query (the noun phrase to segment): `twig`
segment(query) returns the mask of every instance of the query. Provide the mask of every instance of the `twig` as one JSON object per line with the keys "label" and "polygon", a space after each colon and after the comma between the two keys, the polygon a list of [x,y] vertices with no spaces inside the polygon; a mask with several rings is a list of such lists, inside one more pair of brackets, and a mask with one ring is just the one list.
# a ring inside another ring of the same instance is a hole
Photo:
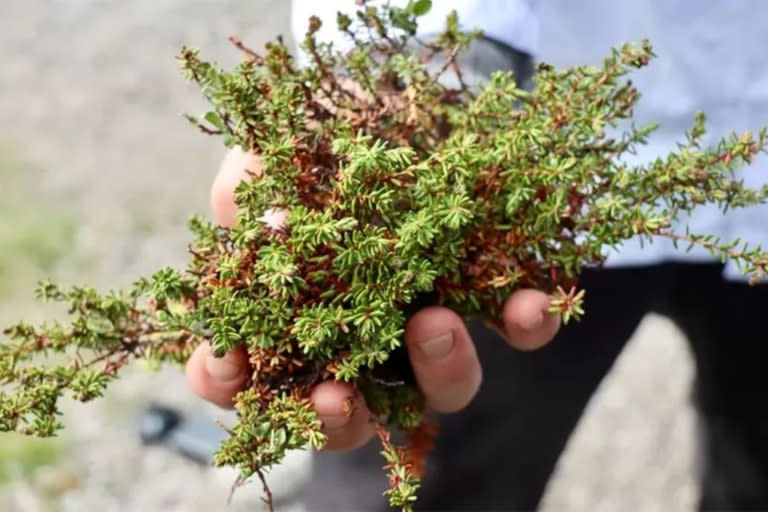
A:
{"label": "twig", "polygon": [[[266,481],[266,479],[261,469],[256,469],[255,472],[262,484],[264,492],[266,496],[261,498],[262,500],[267,506],[269,512],[274,512],[274,502],[272,493]],[[236,489],[245,483],[245,479],[241,474],[233,484],[230,490],[228,501],[231,505],[232,498]]]}
{"label": "twig", "polygon": [[253,50],[244,44],[239,37],[233,35],[229,37],[229,41],[238,49],[250,57],[253,62],[258,65],[263,65],[264,61],[264,58]]}
{"label": "twig", "polygon": [[271,491],[266,481],[266,479],[261,469],[256,469],[256,473],[260,480],[262,484],[263,490],[266,496],[265,498],[263,497],[262,499],[268,508],[269,512],[274,512],[274,507],[273,496]]}
{"label": "twig", "polygon": [[[268,485],[263,471],[259,468],[255,468],[255,473],[258,477],[261,483],[265,497],[260,498],[267,506],[269,512],[274,512],[274,502],[272,492]],[[236,489],[245,483],[246,478],[241,473],[231,487],[228,499],[228,503],[231,504],[234,493]],[[217,419],[216,423],[220,427],[230,436],[234,436],[236,434],[221,421]]]}
{"label": "twig", "polygon": [[460,49],[460,45],[458,44],[454,46],[443,65],[434,76],[432,80],[432,84],[437,84],[442,75],[447,71],[449,67],[455,66],[456,62],[456,58]]}

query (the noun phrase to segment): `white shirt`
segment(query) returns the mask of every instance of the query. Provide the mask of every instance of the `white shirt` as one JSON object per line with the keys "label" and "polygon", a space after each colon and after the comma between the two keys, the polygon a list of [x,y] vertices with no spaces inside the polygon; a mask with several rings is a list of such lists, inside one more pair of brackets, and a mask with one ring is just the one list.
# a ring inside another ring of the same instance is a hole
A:
{"label": "white shirt", "polygon": [[[692,124],[695,110],[703,110],[708,116],[708,134],[704,140],[713,142],[732,131],[757,130],[768,124],[768,0],[638,0],[620,2],[610,0],[434,0],[432,11],[420,21],[420,32],[426,34],[439,32],[448,13],[456,8],[463,29],[479,28],[491,37],[557,66],[599,64],[612,48],[627,42],[649,39],[657,56],[649,66],[629,76],[642,94],[633,119],[639,126],[655,120],[661,127],[649,138],[649,145],[637,147],[637,155],[626,155],[626,161],[641,164],[674,150]],[[720,236],[723,243],[736,239],[768,249],[768,204],[746,209],[731,210],[725,215],[715,206],[703,206],[696,209],[690,218],[681,218],[676,230],[682,233],[688,224],[692,232]],[[687,253],[683,246],[675,250],[670,240],[661,237],[641,247],[638,240],[627,241],[616,251],[609,251],[606,266],[644,265],[666,261],[714,261],[709,253],[697,247]],[[315,13],[326,23],[319,36],[344,46],[335,29],[336,11],[354,13],[355,0],[293,0],[292,27],[299,40],[304,36],[308,16]],[[768,183],[768,155],[761,154],[751,166],[739,172],[748,186],[757,187]],[[724,276],[733,279],[744,279],[733,262],[727,262]],[[408,0],[394,0],[393,5],[404,5]]]}
{"label": "white shirt", "polygon": [[[431,10],[424,16],[419,18],[419,34],[437,34],[444,29],[446,17],[454,10],[458,12],[459,22],[463,29],[470,30],[481,28],[487,36],[501,41],[519,50],[534,55],[537,49],[538,28],[532,0],[433,0]],[[353,0],[293,0],[291,11],[291,29],[297,41],[302,41],[307,31],[309,17],[314,14],[324,22],[318,36],[320,40],[332,41],[339,50],[350,49],[350,43],[337,31],[336,18],[337,12],[341,11],[353,17],[358,8]],[[409,0],[389,0],[390,5],[404,7]],[[383,3],[379,1],[374,6]]]}

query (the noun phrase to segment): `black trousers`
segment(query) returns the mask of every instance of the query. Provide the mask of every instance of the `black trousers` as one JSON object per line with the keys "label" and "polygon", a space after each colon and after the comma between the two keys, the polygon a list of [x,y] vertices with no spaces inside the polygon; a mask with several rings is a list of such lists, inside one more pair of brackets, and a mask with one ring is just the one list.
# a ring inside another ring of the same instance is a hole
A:
{"label": "black trousers", "polygon": [[[542,350],[525,354],[511,349],[492,332],[478,325],[470,325],[484,369],[484,381],[478,396],[465,411],[441,418],[441,432],[420,495],[418,510],[505,511],[536,509],[556,463],[589,400],[643,317],[651,311],[667,315],[681,328],[689,340],[696,368],[693,398],[700,419],[701,477],[700,510],[768,510],[768,371],[768,341],[763,322],[768,316],[768,286],[751,286],[722,280],[720,264],[672,264],[656,266],[589,271],[583,275],[582,286],[587,290],[584,319],[563,328],[552,343]],[[348,453],[319,453],[315,458],[315,474],[305,490],[305,501],[310,512],[371,512],[388,510],[384,499],[377,500],[386,486],[376,439],[363,449]]]}

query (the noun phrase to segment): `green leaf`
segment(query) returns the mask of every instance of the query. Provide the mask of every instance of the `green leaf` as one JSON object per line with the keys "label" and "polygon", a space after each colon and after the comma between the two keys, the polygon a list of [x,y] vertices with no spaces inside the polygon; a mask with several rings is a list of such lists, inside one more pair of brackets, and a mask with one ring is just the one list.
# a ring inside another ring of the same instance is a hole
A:
{"label": "green leaf", "polygon": [[207,121],[219,130],[223,132],[227,131],[226,126],[219,114],[213,111],[209,111],[204,115],[204,119]]}
{"label": "green leaf", "polygon": [[415,34],[417,29],[417,25],[408,11],[400,8],[392,7],[390,10],[390,19],[393,26],[402,30],[411,35]]}
{"label": "green leaf", "polygon": [[87,328],[95,333],[100,334],[107,334],[114,331],[115,327],[109,318],[95,314],[88,317],[86,323]]}
{"label": "green leaf", "polygon": [[431,10],[432,6],[432,0],[411,0],[407,8],[408,11],[415,16],[422,16],[426,14]]}

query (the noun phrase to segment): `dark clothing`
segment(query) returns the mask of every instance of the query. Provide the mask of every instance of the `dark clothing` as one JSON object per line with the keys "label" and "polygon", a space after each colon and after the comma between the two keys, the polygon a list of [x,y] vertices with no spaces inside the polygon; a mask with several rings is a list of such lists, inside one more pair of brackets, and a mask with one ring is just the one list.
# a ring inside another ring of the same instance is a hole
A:
{"label": "dark clothing", "polygon": [[[441,417],[441,432],[421,492],[417,510],[506,511],[535,509],[558,459],[591,396],[646,313],[657,312],[671,317],[688,337],[697,371],[693,397],[701,422],[702,476],[702,510],[768,510],[768,380],[763,369],[768,356],[768,345],[760,322],[768,304],[768,286],[753,287],[723,280],[721,265],[672,264],[659,266],[591,271],[583,274],[582,287],[587,290],[584,319],[564,327],[551,344],[541,350],[529,353],[512,350],[495,334],[478,325],[470,325],[484,369],[484,381],[478,396],[464,412]],[[320,453],[315,458],[315,474],[308,485],[306,502],[313,512],[388,510],[384,498],[376,505],[375,498],[387,487],[376,440],[364,449],[346,454]]]}

